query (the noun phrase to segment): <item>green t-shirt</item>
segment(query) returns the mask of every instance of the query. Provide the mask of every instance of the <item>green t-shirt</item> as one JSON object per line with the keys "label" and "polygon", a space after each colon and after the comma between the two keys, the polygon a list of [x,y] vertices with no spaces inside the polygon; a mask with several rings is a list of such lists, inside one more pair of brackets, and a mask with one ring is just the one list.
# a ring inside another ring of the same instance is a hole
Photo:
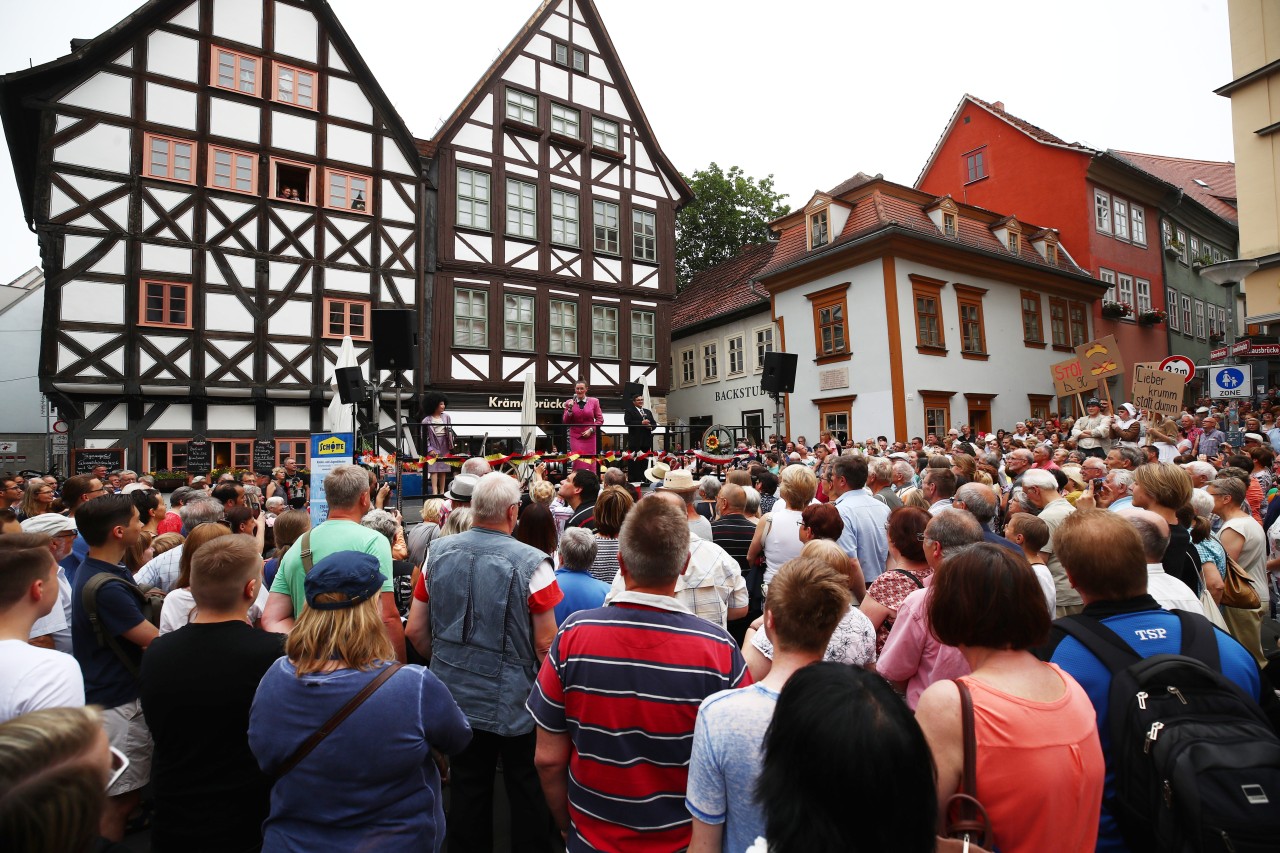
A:
{"label": "green t-shirt", "polygon": [[[357,551],[371,554],[377,558],[384,578],[382,592],[392,592],[392,561],[390,543],[384,535],[352,521],[331,519],[310,531],[310,545],[312,552],[313,565],[328,555],[342,551]],[[301,553],[301,537],[286,553],[282,559],[270,591],[289,595],[292,601],[294,618],[298,617],[306,602],[304,587],[305,573],[302,566]]]}

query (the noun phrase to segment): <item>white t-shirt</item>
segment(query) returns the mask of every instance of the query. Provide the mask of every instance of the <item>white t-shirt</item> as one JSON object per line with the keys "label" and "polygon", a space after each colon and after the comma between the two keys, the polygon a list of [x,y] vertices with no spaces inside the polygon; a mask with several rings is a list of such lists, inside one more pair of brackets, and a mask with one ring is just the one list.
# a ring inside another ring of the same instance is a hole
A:
{"label": "white t-shirt", "polygon": [[[174,631],[188,624],[193,617],[195,602],[189,588],[180,588],[169,592],[165,597],[158,632],[161,635]],[[255,602],[249,608],[248,615],[250,622],[255,625],[259,623],[270,593],[265,584],[260,584]]]}
{"label": "white t-shirt", "polygon": [[1056,589],[1052,574],[1047,566],[1042,563],[1032,563],[1031,567],[1046,599],[1048,610],[1051,620],[1056,617]]}
{"label": "white t-shirt", "polygon": [[29,640],[52,634],[54,646],[57,651],[69,654],[73,653],[71,636],[72,606],[72,588],[65,575],[64,569],[59,565],[57,572],[59,587],[59,600],[48,614],[35,622],[29,635]]}
{"label": "white t-shirt", "polygon": [[46,708],[83,706],[85,702],[83,677],[78,663],[73,656],[56,651],[32,646],[22,640],[0,640],[0,722],[4,722],[26,713]]}

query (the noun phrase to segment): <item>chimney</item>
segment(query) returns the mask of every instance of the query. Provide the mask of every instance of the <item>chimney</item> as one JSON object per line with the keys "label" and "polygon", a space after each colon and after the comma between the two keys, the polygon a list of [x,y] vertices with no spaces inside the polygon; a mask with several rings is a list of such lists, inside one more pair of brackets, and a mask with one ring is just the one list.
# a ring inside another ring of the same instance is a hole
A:
{"label": "chimney", "polygon": [[996,109],[1000,111],[1005,111],[1005,106],[1003,101],[996,101],[991,105]]}

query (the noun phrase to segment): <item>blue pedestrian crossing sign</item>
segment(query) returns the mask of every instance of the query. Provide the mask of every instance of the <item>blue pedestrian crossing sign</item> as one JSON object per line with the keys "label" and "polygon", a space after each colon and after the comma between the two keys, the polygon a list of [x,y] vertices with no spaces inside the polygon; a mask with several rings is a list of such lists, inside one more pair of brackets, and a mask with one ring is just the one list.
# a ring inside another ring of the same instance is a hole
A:
{"label": "blue pedestrian crossing sign", "polygon": [[1209,368],[1210,394],[1211,398],[1239,398],[1246,399],[1250,397],[1252,388],[1251,365],[1229,365]]}

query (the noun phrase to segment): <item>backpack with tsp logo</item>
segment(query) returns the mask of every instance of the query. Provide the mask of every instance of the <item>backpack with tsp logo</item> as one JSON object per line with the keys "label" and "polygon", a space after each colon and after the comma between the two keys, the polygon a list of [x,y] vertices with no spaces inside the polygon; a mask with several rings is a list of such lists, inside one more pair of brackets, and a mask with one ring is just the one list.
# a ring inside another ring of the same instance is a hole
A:
{"label": "backpack with tsp logo", "polygon": [[1101,621],[1085,616],[1068,617],[1055,623],[1094,654],[1112,674],[1105,725],[1110,728],[1113,795],[1106,805],[1117,822],[1128,848],[1136,853],[1208,851],[1275,851],[1280,834],[1280,741],[1257,703],[1222,673],[1215,631],[1205,619],[1175,610],[1181,624],[1181,653],[1142,657]]}

